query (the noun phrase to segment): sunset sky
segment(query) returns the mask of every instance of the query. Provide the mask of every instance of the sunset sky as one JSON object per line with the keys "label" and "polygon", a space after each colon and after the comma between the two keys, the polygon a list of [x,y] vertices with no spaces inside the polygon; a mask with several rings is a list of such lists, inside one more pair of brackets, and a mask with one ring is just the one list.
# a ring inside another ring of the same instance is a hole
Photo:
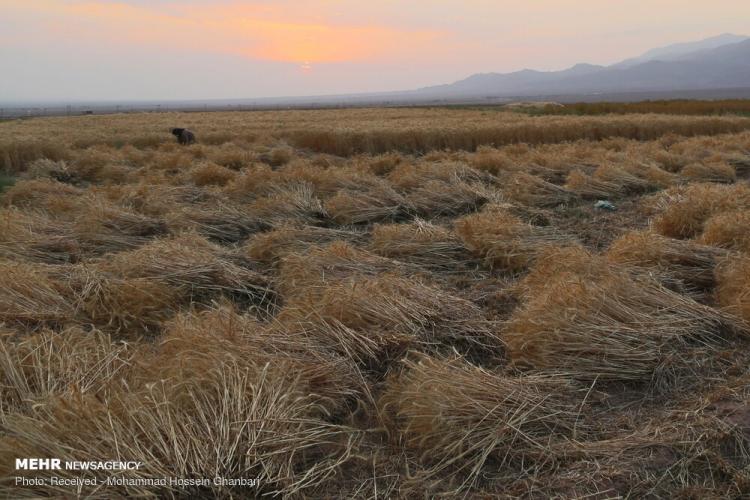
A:
{"label": "sunset sky", "polygon": [[88,1],[60,0],[0,0],[0,101],[27,100],[170,99],[232,98],[401,90],[455,81],[476,72],[504,72],[527,68],[546,70],[562,69],[579,62],[606,64],[639,54],[653,47],[726,33],[750,34],[750,3],[746,0],[715,0],[708,2],[677,0],[550,0],[526,1],[455,0],[367,1],[342,0],[276,1],[134,0]]}

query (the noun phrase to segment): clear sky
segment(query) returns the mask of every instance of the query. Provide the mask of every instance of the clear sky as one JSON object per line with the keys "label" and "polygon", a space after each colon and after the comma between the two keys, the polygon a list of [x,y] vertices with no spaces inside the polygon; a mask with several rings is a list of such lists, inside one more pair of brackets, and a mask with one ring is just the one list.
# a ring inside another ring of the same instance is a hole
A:
{"label": "clear sky", "polygon": [[750,34],[750,0],[512,0],[367,0],[284,0],[272,1],[178,0],[0,0],[0,101],[26,100],[242,98],[398,90],[451,82],[478,72],[504,72],[527,68],[546,70],[562,69],[579,62],[609,64],[657,46],[695,40],[724,33]]}

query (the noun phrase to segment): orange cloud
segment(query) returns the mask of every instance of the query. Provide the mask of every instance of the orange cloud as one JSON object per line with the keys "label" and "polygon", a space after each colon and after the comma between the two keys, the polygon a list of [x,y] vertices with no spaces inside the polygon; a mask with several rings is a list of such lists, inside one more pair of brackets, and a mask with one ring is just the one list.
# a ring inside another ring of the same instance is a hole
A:
{"label": "orange cloud", "polygon": [[72,3],[49,0],[42,0],[33,3],[10,1],[18,10],[31,10],[55,17],[48,22],[47,31],[75,40],[90,40],[173,48],[181,46],[188,50],[211,51],[238,54],[249,58],[283,62],[304,63],[329,63],[349,61],[366,61],[380,58],[401,59],[428,49],[443,34],[436,31],[399,29],[373,24],[337,24],[318,15],[301,18],[301,14],[271,6],[236,4],[204,6],[196,5],[168,4],[157,7],[143,7],[125,3],[81,1]]}

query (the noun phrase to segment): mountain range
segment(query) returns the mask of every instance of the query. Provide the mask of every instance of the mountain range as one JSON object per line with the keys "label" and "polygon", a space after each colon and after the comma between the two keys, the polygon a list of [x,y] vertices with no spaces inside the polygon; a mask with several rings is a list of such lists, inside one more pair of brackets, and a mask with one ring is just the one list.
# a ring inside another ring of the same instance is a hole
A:
{"label": "mountain range", "polygon": [[476,74],[454,83],[423,88],[410,92],[414,97],[450,99],[485,98],[511,96],[574,95],[607,93],[679,91],[690,90],[712,90],[750,87],[750,37],[729,34],[725,34],[696,42],[682,43],[650,50],[642,55],[608,66],[578,64],[566,70],[545,72],[526,69],[510,73],[490,73]]}

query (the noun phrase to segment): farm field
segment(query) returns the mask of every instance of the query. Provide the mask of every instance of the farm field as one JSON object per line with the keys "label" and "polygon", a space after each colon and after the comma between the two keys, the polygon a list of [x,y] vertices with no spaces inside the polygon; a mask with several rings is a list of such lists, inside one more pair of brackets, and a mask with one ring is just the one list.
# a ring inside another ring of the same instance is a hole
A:
{"label": "farm field", "polygon": [[[492,110],[414,108],[220,113],[154,113],[19,120],[0,123],[0,494],[5,497],[90,496],[361,498],[463,497],[548,498],[739,498],[750,492],[750,117],[653,114],[535,116]],[[99,486],[16,485],[15,475],[109,479],[112,471],[16,471],[16,457],[55,457],[64,460],[130,460],[144,463],[140,469],[118,471],[118,478],[257,478],[258,487],[218,484],[185,486],[118,483]],[[188,127],[199,143],[181,147],[168,128]]]}

